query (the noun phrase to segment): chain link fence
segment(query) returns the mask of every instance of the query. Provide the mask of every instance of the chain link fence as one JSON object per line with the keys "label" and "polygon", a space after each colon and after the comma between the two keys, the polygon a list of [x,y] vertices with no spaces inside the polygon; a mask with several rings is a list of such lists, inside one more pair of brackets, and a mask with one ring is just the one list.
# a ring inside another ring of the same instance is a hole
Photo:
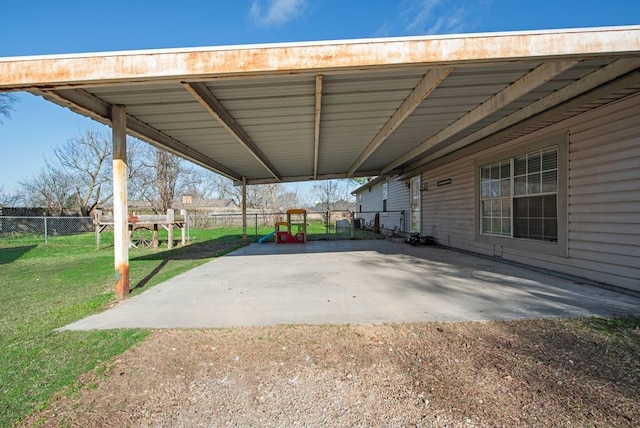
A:
{"label": "chain link fence", "polygon": [[[52,242],[52,238],[87,233],[95,233],[95,229],[92,217],[70,217],[0,216],[0,241],[19,238],[34,238],[48,244]],[[351,226],[354,214],[350,211],[333,211],[307,211],[307,232],[311,239],[352,239]],[[234,230],[235,234],[242,226],[242,213],[206,214],[191,215],[187,213],[186,224],[188,241],[192,230],[223,229]],[[255,242],[275,229],[275,223],[287,221],[287,212],[249,212],[247,216],[247,234],[250,241]],[[360,222],[355,220],[356,239],[365,227],[365,221]],[[106,227],[105,231],[111,231],[113,227]]]}
{"label": "chain link fence", "polygon": [[[307,234],[316,239],[347,239],[351,238],[350,225],[352,215],[351,211],[337,211],[307,211]],[[208,213],[210,214],[188,215],[187,222],[187,232],[189,238],[191,229],[229,229],[242,227],[242,213],[228,213],[220,214]],[[249,212],[247,216],[247,235],[251,241],[256,242],[262,237],[274,230],[276,223],[287,221],[287,212]]]}
{"label": "chain link fence", "polygon": [[30,217],[8,216],[0,216],[0,239],[5,238],[13,238],[19,236],[31,236],[42,237],[45,243],[48,243],[50,238],[61,236],[65,236],[95,231],[91,217]]}

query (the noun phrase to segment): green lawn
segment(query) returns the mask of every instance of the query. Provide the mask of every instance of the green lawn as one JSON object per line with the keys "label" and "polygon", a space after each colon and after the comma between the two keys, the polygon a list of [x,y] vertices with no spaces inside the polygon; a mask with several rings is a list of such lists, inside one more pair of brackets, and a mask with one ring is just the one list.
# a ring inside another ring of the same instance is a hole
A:
{"label": "green lawn", "polygon": [[[93,313],[103,310],[114,301],[113,235],[109,233],[103,234],[101,250],[95,250],[94,236],[90,233],[51,239],[46,246],[40,237],[17,236],[10,238],[0,236],[0,368],[0,427],[9,426],[38,407],[46,404],[52,394],[69,385],[71,391],[79,375],[90,370],[103,370],[110,359],[145,338],[149,332],[142,330],[127,330],[84,332],[54,332],[55,329]],[[220,254],[221,242],[226,249],[240,244],[241,235],[219,230],[192,231],[191,236],[194,244],[167,252],[165,240],[157,250],[131,248],[130,253],[131,288],[136,293],[205,262]]]}
{"label": "green lawn", "polygon": [[[55,329],[93,313],[101,311],[114,301],[113,234],[105,232],[101,237],[101,248],[96,250],[94,233],[50,237],[47,245],[41,236],[0,235],[0,368],[0,427],[10,426],[35,409],[46,404],[54,393],[66,387],[72,392],[80,374],[92,370],[107,370],[110,359],[144,339],[149,332],[142,330],[127,330],[84,332],[56,332]],[[160,249],[131,248],[129,252],[131,288],[134,294],[203,263],[241,244],[241,227],[221,229],[190,230],[191,245],[167,250],[167,233],[162,229],[159,234]],[[308,230],[310,240],[348,238],[349,231],[326,233],[323,223],[310,223]],[[248,236],[250,243],[273,231],[273,227],[248,228]],[[358,231],[357,238],[374,237],[370,232]],[[175,230],[174,240],[179,243],[180,230]]]}

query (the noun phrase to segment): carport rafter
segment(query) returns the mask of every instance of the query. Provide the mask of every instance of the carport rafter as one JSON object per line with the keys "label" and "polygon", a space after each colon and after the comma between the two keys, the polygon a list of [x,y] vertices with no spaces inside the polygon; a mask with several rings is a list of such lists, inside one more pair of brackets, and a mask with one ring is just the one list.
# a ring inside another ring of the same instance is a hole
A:
{"label": "carport rafter", "polygon": [[316,180],[318,176],[318,163],[319,155],[320,133],[322,101],[323,79],[323,75],[320,74],[315,76],[315,95],[314,99],[315,103],[314,114],[314,146],[313,169],[313,179]]}
{"label": "carport rafter", "polygon": [[[604,93],[620,89],[640,80],[640,59],[620,59],[540,99],[483,128],[409,165],[403,172],[402,177],[407,177],[416,172],[419,168],[445,156],[455,151],[466,147],[490,136],[495,137],[504,132],[512,133],[531,125],[532,123],[552,117],[558,116],[576,106],[596,100]],[[602,85],[607,86],[601,91],[594,91]],[[625,77],[628,73],[632,73]]]}
{"label": "carport rafter", "polygon": [[263,152],[259,148],[253,140],[222,103],[203,82],[186,82],[182,84],[202,106],[203,105],[208,112],[244,147],[249,151],[249,152],[278,182],[282,181],[281,175]]}
{"label": "carport rafter", "polygon": [[[126,113],[126,124],[128,132],[132,135],[157,147],[175,154],[206,168],[214,171],[233,180],[241,180],[241,175],[222,164],[208,157],[188,146],[130,115]],[[65,106],[79,113],[92,118],[103,124],[110,125],[112,121],[111,114],[112,105],[82,89],[63,89],[57,90],[37,91],[40,95],[57,103]]]}
{"label": "carport rafter", "polygon": [[[328,173],[326,174],[318,174],[316,180],[322,180],[341,179],[348,178],[345,173]],[[258,179],[247,180],[247,185],[270,184],[275,182],[273,178],[256,178]],[[295,182],[308,181],[310,177],[305,175],[303,176],[291,176],[283,177],[282,182],[284,183],[291,182]],[[369,177],[378,175],[379,171],[369,170],[371,171],[362,171],[358,173],[358,176]],[[238,181],[234,181],[234,185],[241,185],[241,180],[236,180]]]}
{"label": "carport rafter", "polygon": [[446,78],[455,68],[445,68],[443,69],[435,69],[429,70],[403,102],[380,130],[358,157],[347,172],[347,177],[352,177],[357,170],[382,144],[413,112]]}
{"label": "carport rafter", "polygon": [[430,137],[406,153],[382,168],[381,174],[386,174],[413,160],[433,147],[504,107],[555,77],[559,74],[574,66],[579,61],[560,61],[543,63],[511,84],[446,127]]}

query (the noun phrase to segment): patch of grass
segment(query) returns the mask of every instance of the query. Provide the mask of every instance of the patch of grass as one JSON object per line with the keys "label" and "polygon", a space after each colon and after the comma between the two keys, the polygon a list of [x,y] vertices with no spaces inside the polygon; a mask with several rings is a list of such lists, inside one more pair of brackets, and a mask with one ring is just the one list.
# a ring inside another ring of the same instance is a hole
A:
{"label": "patch of grass", "polygon": [[[310,221],[307,226],[307,241],[330,240],[341,240],[350,239],[351,233],[349,229],[340,229],[336,231],[334,225],[330,225],[328,233],[325,223],[318,221]],[[221,227],[219,228],[190,230],[190,236],[193,242],[196,242],[204,237],[210,239],[214,238],[219,239],[236,239],[241,240],[242,234],[242,227]],[[269,226],[261,226],[257,228],[248,226],[247,235],[249,242],[256,242],[261,238],[273,232],[275,227]],[[374,239],[382,237],[370,231],[359,229],[355,229],[355,239]],[[272,236],[264,242],[274,242],[275,238]]]}
{"label": "patch of grass", "polygon": [[[3,306],[0,315],[0,426],[11,426],[36,409],[45,406],[54,394],[65,387],[72,391],[80,375],[102,365],[144,339],[150,333],[145,330],[123,330],[76,332],[55,332],[56,329],[93,313],[101,311],[115,302],[114,289],[115,284],[113,261],[112,234],[103,233],[101,249],[95,250],[94,234],[86,234],[52,238],[46,246],[41,237],[13,236],[0,238],[0,300]],[[224,232],[206,233],[195,232],[199,244],[210,247],[208,253],[197,246],[180,248],[174,250],[130,249],[131,288],[143,282],[147,288],[205,262],[224,252],[220,248],[235,248],[239,243],[236,236],[227,237]],[[211,245],[206,242],[221,240],[224,244]]]}
{"label": "patch of grass", "polygon": [[587,329],[594,330],[601,333],[610,340],[617,341],[630,345],[640,345],[640,317],[630,317],[607,318],[595,317],[584,320],[584,325]]}

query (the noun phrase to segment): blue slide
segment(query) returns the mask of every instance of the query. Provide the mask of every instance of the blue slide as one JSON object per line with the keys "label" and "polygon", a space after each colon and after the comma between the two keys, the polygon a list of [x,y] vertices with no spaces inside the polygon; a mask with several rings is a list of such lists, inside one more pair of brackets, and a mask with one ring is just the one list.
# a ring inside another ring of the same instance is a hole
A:
{"label": "blue slide", "polygon": [[269,234],[262,237],[258,240],[258,243],[261,244],[266,240],[271,237],[275,235],[275,230]]}

